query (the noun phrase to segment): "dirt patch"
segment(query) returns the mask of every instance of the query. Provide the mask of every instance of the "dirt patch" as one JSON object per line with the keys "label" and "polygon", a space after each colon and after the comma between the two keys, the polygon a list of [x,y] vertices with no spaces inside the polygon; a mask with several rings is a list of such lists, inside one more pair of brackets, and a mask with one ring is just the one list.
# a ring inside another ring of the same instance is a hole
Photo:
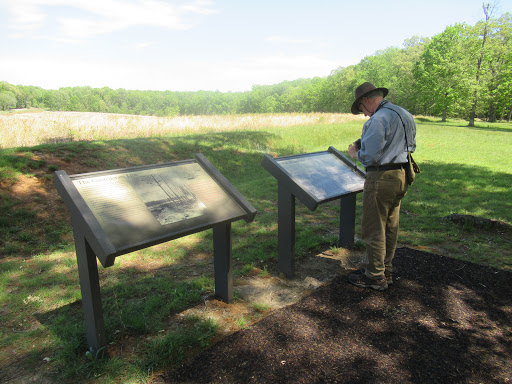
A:
{"label": "dirt patch", "polygon": [[34,169],[27,169],[28,174],[21,174],[17,176],[15,181],[9,184],[4,183],[0,185],[0,189],[14,199],[20,201],[20,206],[41,214],[51,215],[60,214],[60,210],[64,214],[68,213],[64,210],[56,208],[62,204],[62,200],[58,194],[54,186],[54,173],[49,168],[50,166],[59,170],[65,170],[69,175],[94,171],[95,169],[76,163],[67,162],[51,154],[34,154],[31,158],[31,163],[46,164]]}
{"label": "dirt patch", "polygon": [[212,297],[206,297],[204,303],[181,313],[179,317],[198,315],[210,318],[219,324],[219,338],[244,328],[268,315],[273,311],[294,304],[337,276],[344,274],[360,265],[364,257],[364,252],[350,251],[346,249],[337,248],[323,251],[319,253],[313,253],[296,262],[294,279],[287,279],[281,275],[267,273],[263,274],[256,267],[251,275],[237,278],[234,283],[234,293],[235,299],[233,303],[227,304]]}
{"label": "dirt patch", "polygon": [[501,233],[508,232],[512,231],[512,226],[504,222],[499,220],[491,219],[470,215],[453,213],[443,218],[445,219],[459,225],[463,226],[467,226],[475,228],[497,232]]}

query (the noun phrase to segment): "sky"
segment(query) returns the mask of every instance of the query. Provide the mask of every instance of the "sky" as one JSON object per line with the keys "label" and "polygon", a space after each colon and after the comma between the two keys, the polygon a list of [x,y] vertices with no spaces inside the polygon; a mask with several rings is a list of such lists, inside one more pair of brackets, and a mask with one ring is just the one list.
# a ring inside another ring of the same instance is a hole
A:
{"label": "sky", "polygon": [[[415,36],[430,37],[442,32],[447,26],[465,22],[471,25],[484,18],[481,0],[378,0],[346,1],[342,0],[198,0],[0,0],[0,80],[16,85],[31,85],[49,89],[80,86],[122,88],[129,90],[212,91],[231,92],[248,91],[255,85],[269,85],[302,78],[325,77],[338,68],[356,64],[366,57],[391,47],[402,47],[405,40]],[[512,0],[495,0],[495,16],[512,11]]]}

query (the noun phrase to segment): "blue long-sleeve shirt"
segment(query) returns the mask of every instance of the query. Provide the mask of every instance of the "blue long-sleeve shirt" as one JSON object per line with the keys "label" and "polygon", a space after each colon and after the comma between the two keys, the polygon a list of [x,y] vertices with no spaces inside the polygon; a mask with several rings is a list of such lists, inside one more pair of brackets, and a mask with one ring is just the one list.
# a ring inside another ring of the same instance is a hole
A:
{"label": "blue long-sleeve shirt", "polygon": [[[358,159],[365,167],[396,163],[407,163],[407,152],[414,152],[416,145],[415,134],[416,136],[416,127],[413,116],[407,111],[401,107],[393,104],[386,100],[382,100],[376,111],[364,125],[361,140],[361,147],[357,155]],[[406,136],[405,129],[407,132],[407,146],[405,136]]]}

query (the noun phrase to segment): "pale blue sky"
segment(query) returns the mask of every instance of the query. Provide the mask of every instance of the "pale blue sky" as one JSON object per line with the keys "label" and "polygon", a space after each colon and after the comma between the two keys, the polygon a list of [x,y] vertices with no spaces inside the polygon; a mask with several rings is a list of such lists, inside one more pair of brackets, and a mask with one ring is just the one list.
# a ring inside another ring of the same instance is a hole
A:
{"label": "pale blue sky", "polygon": [[[49,89],[70,86],[82,86],[175,91],[192,90],[245,91],[258,84],[275,84],[285,80],[326,76],[334,69],[358,63],[364,57],[392,46],[401,47],[405,39],[415,36],[431,37],[453,24],[463,22],[473,25],[484,17],[481,0],[431,0],[427,1],[399,0],[378,1],[374,0],[349,1],[341,0],[253,0],[42,0],[0,0],[0,80],[17,85],[34,85]],[[512,11],[512,0],[496,0],[496,16]]]}

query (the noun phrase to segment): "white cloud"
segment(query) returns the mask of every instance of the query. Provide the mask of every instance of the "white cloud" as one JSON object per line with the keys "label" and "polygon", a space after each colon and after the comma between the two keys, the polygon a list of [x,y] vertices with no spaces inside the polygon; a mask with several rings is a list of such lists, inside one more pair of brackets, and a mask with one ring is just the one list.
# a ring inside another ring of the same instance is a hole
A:
{"label": "white cloud", "polygon": [[269,37],[265,39],[265,41],[275,43],[299,44],[309,44],[314,42],[314,40],[310,39],[296,39],[283,36],[269,36]]}
{"label": "white cloud", "polygon": [[326,76],[339,65],[338,62],[311,55],[292,56],[284,55],[277,56],[257,57],[246,58],[237,66],[241,72],[251,73],[259,80],[252,84],[266,84],[278,82],[285,80],[292,80],[300,78],[309,78],[319,76]]}
{"label": "white cloud", "polygon": [[182,6],[183,11],[200,14],[204,15],[208,15],[217,13],[217,11],[210,7],[214,4],[210,1],[203,1],[199,0]]}
{"label": "white cloud", "polygon": [[[208,1],[183,0],[179,4],[156,0],[76,0],[72,1],[66,0],[18,0],[5,2],[14,17],[13,22],[8,26],[12,29],[19,31],[34,31],[55,21],[61,34],[60,39],[83,39],[129,28],[135,26],[150,26],[168,29],[175,29],[182,30],[191,28],[198,22],[196,17],[216,13],[212,3]],[[51,21],[52,7],[60,7],[73,8],[82,12],[83,16],[78,18],[61,16]]]}
{"label": "white cloud", "polygon": [[9,9],[13,16],[13,22],[8,26],[12,29],[18,31],[23,31],[35,29],[40,27],[44,23],[46,16],[36,5],[29,1],[20,0],[15,2],[13,1],[9,1],[5,2],[6,7]]}
{"label": "white cloud", "polygon": [[156,45],[156,43],[154,42],[143,42],[135,44],[135,49],[140,50]]}

